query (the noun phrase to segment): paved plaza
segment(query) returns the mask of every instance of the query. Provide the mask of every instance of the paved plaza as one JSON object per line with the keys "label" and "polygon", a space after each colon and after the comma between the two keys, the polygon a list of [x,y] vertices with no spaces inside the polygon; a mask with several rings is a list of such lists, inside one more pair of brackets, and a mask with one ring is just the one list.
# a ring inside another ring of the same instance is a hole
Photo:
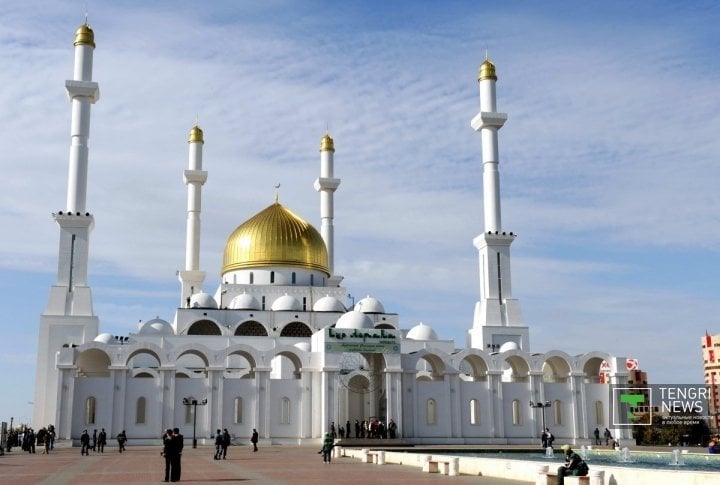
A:
{"label": "paved plaza", "polygon": [[[526,485],[532,483],[486,477],[462,476],[453,477],[423,473],[420,468],[389,464],[378,466],[350,458],[337,458],[329,465],[324,465],[318,447],[278,445],[262,447],[253,454],[251,446],[230,446],[227,460],[213,461],[214,448],[209,446],[189,447],[191,440],[187,439],[183,454],[181,483],[198,483],[317,484],[397,484],[402,483],[435,484]],[[115,483],[132,484],[162,483],[164,476],[164,459],[160,456],[161,446],[129,446],[125,453],[119,454],[116,447],[107,447],[104,454],[90,452],[90,456],[80,456],[80,448],[71,448],[61,444],[49,455],[43,455],[40,448],[36,454],[29,454],[18,448],[0,457],[0,483],[18,484],[86,484],[101,485]]]}

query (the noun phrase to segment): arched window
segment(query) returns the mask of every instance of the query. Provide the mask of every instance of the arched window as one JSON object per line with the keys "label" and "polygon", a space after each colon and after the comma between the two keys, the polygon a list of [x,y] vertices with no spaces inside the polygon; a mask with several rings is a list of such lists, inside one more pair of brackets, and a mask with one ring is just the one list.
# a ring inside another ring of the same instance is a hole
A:
{"label": "arched window", "polygon": [[281,403],[281,409],[280,424],[291,424],[291,403],[289,398],[283,396]]}
{"label": "arched window", "polygon": [[553,403],[554,413],[554,417],[555,425],[559,425],[558,426],[562,425],[562,401],[556,399]]}
{"label": "arched window", "polygon": [[314,276],[312,273],[310,276],[310,286],[313,286],[314,284]]}
{"label": "arched window", "polygon": [[254,284],[254,273],[252,272],[250,272],[249,277],[249,284]]}
{"label": "arched window", "polygon": [[305,324],[301,322],[292,322],[283,327],[280,337],[311,337],[312,333],[311,329]]}
{"label": "arched window", "polygon": [[217,336],[221,335],[220,328],[213,321],[205,319],[194,322],[188,329],[187,334],[190,335],[215,335]]}
{"label": "arched window", "polygon": [[522,425],[522,417],[520,405],[520,401],[516,399],[512,401],[512,421],[513,425],[518,425],[516,426]]}
{"label": "arched window", "polygon": [[96,406],[96,398],[91,396],[86,399],[85,404],[85,424],[90,425],[95,424]]}
{"label": "arched window", "polygon": [[477,399],[471,399],[469,405],[470,403],[470,424],[476,425],[480,424],[479,413],[479,404]]}
{"label": "arched window", "polygon": [[292,272],[291,279],[292,284],[295,285],[296,283],[296,272]]}
{"label": "arched window", "polygon": [[270,273],[270,282],[271,284],[275,282],[275,273],[276,272],[272,271]]}
{"label": "arched window", "polygon": [[146,401],[145,397],[138,397],[136,404],[136,424],[145,424],[146,420]]}
{"label": "arched window", "polygon": [[234,401],[234,423],[237,424],[241,424],[242,422],[242,402],[243,402],[241,397],[236,397]]}
{"label": "arched window", "polygon": [[595,412],[596,422],[597,426],[604,425],[604,418],[603,405],[602,401],[598,400],[596,401],[595,402]]}
{"label": "arched window", "polygon": [[265,311],[266,307],[266,297],[263,295],[261,298],[261,310],[264,311]]}
{"label": "arched window", "polygon": [[427,420],[427,424],[432,425],[436,424],[436,404],[435,400],[431,398],[427,400],[426,406]]}

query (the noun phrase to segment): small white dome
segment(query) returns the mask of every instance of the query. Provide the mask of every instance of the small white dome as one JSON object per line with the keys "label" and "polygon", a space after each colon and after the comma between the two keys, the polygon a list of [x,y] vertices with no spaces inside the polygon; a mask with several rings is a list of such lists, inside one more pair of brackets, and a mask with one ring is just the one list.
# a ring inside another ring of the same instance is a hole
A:
{"label": "small white dome", "polygon": [[276,299],[273,303],[271,307],[271,311],[301,311],[302,307],[298,299],[293,296],[289,295],[285,295]]}
{"label": "small white dome", "polygon": [[159,318],[155,318],[148,321],[143,324],[139,331],[139,334],[144,335],[174,335],[174,331],[170,323],[166,321]]}
{"label": "small white dome", "polygon": [[99,342],[105,344],[115,343],[114,342],[115,340],[113,335],[109,333],[100,333],[94,340],[95,342]]}
{"label": "small white dome", "polygon": [[421,340],[425,341],[432,340],[437,340],[438,338],[436,333],[430,326],[421,322],[409,330],[406,336],[406,338],[414,340]]}
{"label": "small white dome", "polygon": [[384,307],[380,301],[373,297],[367,296],[356,303],[354,310],[357,311],[374,314],[379,313],[385,313]]}
{"label": "small white dome", "polygon": [[211,294],[200,292],[194,294],[191,296],[190,305],[191,308],[204,308],[217,309],[217,303]]}
{"label": "small white dome", "polygon": [[308,352],[309,352],[311,348],[309,343],[307,342],[299,342],[293,345],[295,346],[295,347],[303,351]]}
{"label": "small white dome", "polygon": [[249,294],[244,293],[234,297],[228,306],[229,309],[240,310],[260,310],[260,305],[257,299],[253,296]]}
{"label": "small white dome", "polygon": [[342,315],[336,322],[335,328],[342,329],[373,329],[374,327],[372,320],[368,316],[361,312],[352,310]]}
{"label": "small white dome", "polygon": [[509,341],[501,345],[502,346],[498,349],[500,353],[512,350],[516,350],[520,348],[516,342]]}
{"label": "small white dome", "polygon": [[345,312],[346,308],[344,306],[336,297],[326,296],[316,301],[313,307],[313,311],[320,312]]}

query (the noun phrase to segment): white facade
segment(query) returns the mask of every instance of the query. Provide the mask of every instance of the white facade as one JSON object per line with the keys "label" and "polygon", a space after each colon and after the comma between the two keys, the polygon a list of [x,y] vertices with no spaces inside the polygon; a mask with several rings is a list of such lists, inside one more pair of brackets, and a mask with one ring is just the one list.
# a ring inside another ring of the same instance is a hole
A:
{"label": "white facade", "polygon": [[[76,35],[76,73],[83,88],[69,89],[73,103],[73,146],[71,150],[68,206],[82,204],[83,210],[55,216],[61,228],[58,279],[40,323],[34,425],[54,423],[60,438],[78,438],[84,428],[105,428],[112,437],[123,429],[133,441],[158,439],[165,428],[178,426],[187,437],[192,433],[192,407],[183,405],[185,397],[208,403],[197,406],[197,437],[206,440],[217,428],[226,428],[235,436],[249,436],[255,427],[262,438],[290,442],[319,439],[333,421],[337,427],[371,418],[397,422],[400,438],[416,443],[536,443],[544,419],[557,438],[572,441],[589,439],[594,427],[610,427],[608,387],[598,381],[601,361],[610,362],[613,383],[626,382],[625,359],[599,351],[573,357],[561,351],[530,353],[528,328],[523,322],[518,301],[511,296],[509,247],[515,235],[503,233],[500,209],[498,131],[508,116],[496,112],[494,65],[485,60],[480,74],[481,111],[471,124],[482,136],[485,229],[474,241],[479,253],[481,289],[466,348],[457,348],[455,342],[441,339],[427,324],[401,330],[398,315],[387,311],[379,300],[368,296],[347,309],[348,290],[338,285],[343,278],[333,273],[333,196],[341,181],[333,172],[334,143],[328,134],[321,140],[320,173],[314,187],[320,194],[320,233],[277,203],[240,225],[227,242],[221,285],[211,295],[201,290],[205,276],[199,262],[201,189],[209,174],[202,169],[202,131],[196,126],[190,131],[188,168],[184,173],[189,193],[185,269],[179,272],[181,302],[171,322],[157,318],[140,324],[137,332],[120,339],[100,331],[87,280],[88,239],[93,219],[85,210],[89,105],[97,99],[97,85],[91,82],[93,35],[87,24]],[[285,224],[303,232],[303,249],[273,237],[285,228]],[[284,217],[281,227],[266,228],[265,213]],[[234,239],[251,238],[251,248],[233,246]],[[528,402],[550,402],[546,410],[529,407]],[[624,430],[614,430],[613,436],[627,438]],[[267,243],[267,252],[255,246]]]}

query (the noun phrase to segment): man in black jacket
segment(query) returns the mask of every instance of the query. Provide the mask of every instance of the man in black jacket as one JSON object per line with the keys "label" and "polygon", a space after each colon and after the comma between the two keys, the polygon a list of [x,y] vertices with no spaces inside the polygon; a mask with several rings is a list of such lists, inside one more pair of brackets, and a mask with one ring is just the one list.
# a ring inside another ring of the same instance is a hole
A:
{"label": "man in black jacket", "polygon": [[170,481],[175,482],[179,481],[181,476],[181,459],[184,442],[184,436],[179,432],[179,428],[173,428],[173,436],[172,440],[173,444],[172,455],[171,472]]}

